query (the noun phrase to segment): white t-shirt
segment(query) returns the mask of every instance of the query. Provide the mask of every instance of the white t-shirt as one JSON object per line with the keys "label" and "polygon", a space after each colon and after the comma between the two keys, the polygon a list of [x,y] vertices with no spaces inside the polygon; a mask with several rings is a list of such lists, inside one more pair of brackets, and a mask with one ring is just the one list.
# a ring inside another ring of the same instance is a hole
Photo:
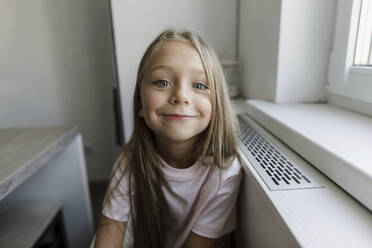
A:
{"label": "white t-shirt", "polygon": [[[236,201],[242,174],[241,165],[236,157],[232,164],[227,168],[222,170],[220,189],[219,186],[220,174],[216,166],[205,166],[198,160],[191,166],[185,169],[180,169],[172,167],[162,160],[164,165],[163,170],[165,178],[167,179],[170,187],[179,197],[174,197],[167,189],[163,188],[170,210],[175,219],[171,223],[167,223],[171,230],[167,230],[169,236],[165,247],[181,247],[191,231],[201,236],[209,238],[218,238],[225,234],[233,231],[236,227]],[[105,201],[102,212],[107,217],[119,221],[127,222],[130,215],[130,211],[127,182],[124,177],[110,198]],[[113,178],[110,183],[110,188],[114,187],[120,177],[119,171]]]}

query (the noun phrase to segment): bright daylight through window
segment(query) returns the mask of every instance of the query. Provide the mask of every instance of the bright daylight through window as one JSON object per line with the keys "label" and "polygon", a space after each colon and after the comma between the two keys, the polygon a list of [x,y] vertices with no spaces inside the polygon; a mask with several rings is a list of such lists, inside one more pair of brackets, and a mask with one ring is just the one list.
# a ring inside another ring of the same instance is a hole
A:
{"label": "bright daylight through window", "polygon": [[358,29],[356,47],[354,59],[354,65],[363,66],[372,66],[372,0],[361,0],[360,11]]}
{"label": "bright daylight through window", "polygon": [[371,115],[370,110],[372,106],[372,48],[372,0],[338,0],[335,21],[334,38],[330,56],[330,62],[327,81],[328,79],[327,91],[333,99],[337,98],[338,104],[345,107],[351,106],[351,101],[358,101],[358,107],[354,104],[351,108],[355,111]]}

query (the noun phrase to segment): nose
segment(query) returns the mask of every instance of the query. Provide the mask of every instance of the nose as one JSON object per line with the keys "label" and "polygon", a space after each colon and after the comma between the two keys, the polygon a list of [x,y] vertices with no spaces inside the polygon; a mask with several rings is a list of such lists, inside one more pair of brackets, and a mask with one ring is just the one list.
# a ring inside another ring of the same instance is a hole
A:
{"label": "nose", "polygon": [[170,98],[170,103],[173,104],[190,104],[190,97],[188,91],[185,86],[181,86],[181,85],[177,87],[176,86]]}

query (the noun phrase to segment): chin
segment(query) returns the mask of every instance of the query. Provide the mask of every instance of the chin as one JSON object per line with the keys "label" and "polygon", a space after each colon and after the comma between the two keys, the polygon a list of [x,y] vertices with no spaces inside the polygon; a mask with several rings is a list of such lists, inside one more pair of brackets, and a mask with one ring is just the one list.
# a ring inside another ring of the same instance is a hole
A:
{"label": "chin", "polygon": [[198,135],[194,136],[187,136],[183,135],[185,136],[166,136],[166,139],[170,141],[171,142],[182,142],[198,138],[196,136]]}

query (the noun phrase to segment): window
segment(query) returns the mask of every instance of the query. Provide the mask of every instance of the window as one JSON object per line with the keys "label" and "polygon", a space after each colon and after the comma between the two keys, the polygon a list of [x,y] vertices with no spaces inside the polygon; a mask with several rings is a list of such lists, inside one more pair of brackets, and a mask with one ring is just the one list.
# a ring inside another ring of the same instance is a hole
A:
{"label": "window", "polygon": [[333,48],[331,53],[328,77],[328,84],[327,89],[329,93],[365,102],[372,104],[372,80],[371,51],[372,11],[372,0],[339,0],[336,13]]}
{"label": "window", "polygon": [[371,41],[372,35],[372,0],[362,0],[360,5],[359,16],[358,28],[356,41],[356,45],[354,59],[354,65],[361,66],[372,66],[372,39]]}

